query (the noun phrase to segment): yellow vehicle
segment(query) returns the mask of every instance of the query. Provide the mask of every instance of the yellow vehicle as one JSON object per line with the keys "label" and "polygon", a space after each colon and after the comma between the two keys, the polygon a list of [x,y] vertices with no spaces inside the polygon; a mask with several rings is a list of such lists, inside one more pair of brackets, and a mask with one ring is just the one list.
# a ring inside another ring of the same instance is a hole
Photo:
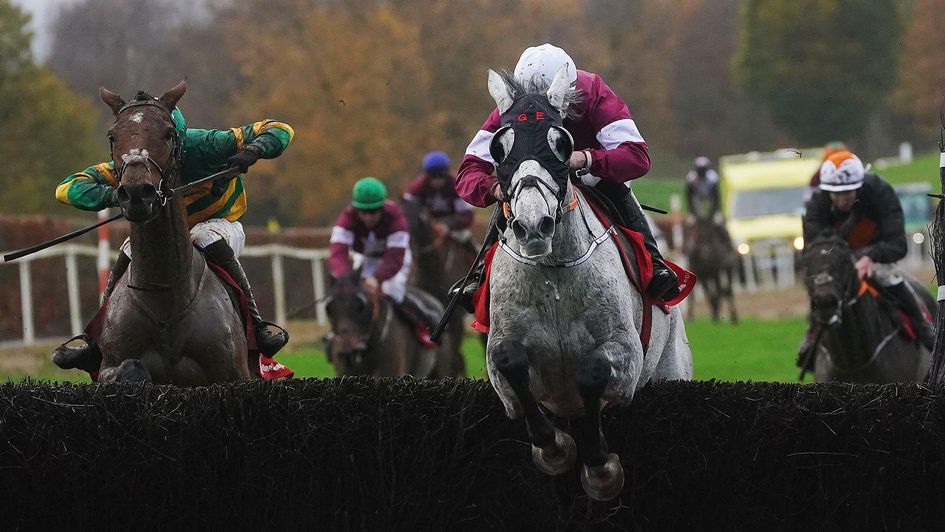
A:
{"label": "yellow vehicle", "polygon": [[823,159],[823,147],[799,150],[789,149],[763,153],[758,152],[720,157],[719,162],[722,208],[728,230],[739,255],[772,256],[786,249],[802,250],[804,245],[802,233],[802,217],[812,175],[819,169]]}

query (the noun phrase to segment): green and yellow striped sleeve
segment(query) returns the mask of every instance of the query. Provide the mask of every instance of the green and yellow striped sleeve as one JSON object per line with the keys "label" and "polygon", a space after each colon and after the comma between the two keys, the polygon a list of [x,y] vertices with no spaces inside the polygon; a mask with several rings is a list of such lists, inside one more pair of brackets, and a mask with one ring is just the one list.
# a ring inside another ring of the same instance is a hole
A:
{"label": "green and yellow striped sleeve", "polygon": [[261,158],[270,159],[277,157],[282,153],[294,137],[294,130],[287,124],[269,118],[261,121],[230,130],[236,138],[236,145],[237,151],[250,144],[259,150]]}
{"label": "green and yellow striped sleeve", "polygon": [[104,162],[87,168],[83,171],[70,175],[57,186],[56,193],[56,200],[83,210],[96,211],[117,205],[116,181],[113,162]]}

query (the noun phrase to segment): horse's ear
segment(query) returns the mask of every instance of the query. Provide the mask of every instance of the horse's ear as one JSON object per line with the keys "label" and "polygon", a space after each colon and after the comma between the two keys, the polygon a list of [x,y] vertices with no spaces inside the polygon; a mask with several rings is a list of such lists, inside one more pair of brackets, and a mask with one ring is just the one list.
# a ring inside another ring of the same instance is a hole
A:
{"label": "horse's ear", "polygon": [[559,112],[564,113],[566,109],[565,96],[570,86],[570,81],[568,75],[568,70],[569,64],[567,62],[559,68],[546,94],[549,101]]}
{"label": "horse's ear", "polygon": [[120,110],[126,103],[124,99],[119,95],[110,91],[104,87],[100,87],[100,97],[111,109],[116,116]]}
{"label": "horse's ear", "polygon": [[499,110],[500,114],[505,113],[511,106],[513,101],[507,85],[500,75],[491,69],[488,70],[488,86],[490,94],[495,101]]}
{"label": "horse's ear", "polygon": [[177,85],[163,94],[158,100],[168,108],[166,109],[172,110],[175,108],[178,101],[184,94],[186,90],[186,79],[183,80]]}

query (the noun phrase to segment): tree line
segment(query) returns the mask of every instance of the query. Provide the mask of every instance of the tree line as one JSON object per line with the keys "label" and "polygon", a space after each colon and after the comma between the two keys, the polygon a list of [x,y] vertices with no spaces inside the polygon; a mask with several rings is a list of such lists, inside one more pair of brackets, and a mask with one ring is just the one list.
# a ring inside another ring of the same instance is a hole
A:
{"label": "tree line", "polygon": [[[629,104],[655,159],[651,178],[682,176],[691,157],[820,144],[842,138],[868,158],[891,154],[900,140],[912,140],[921,148],[932,148],[945,80],[945,13],[938,0],[673,0],[450,1],[396,0],[82,0],[64,5],[54,25],[52,51],[44,66],[30,57],[23,13],[5,0],[0,0],[0,46],[4,46],[0,114],[30,128],[0,155],[25,169],[2,174],[4,212],[68,212],[56,206],[51,191],[65,175],[103,159],[107,109],[96,98],[100,84],[127,95],[138,89],[160,92],[187,76],[189,89],[180,106],[190,126],[227,128],[272,116],[294,126],[298,135],[282,158],[256,165],[247,179],[251,205],[245,221],[258,224],[273,215],[284,225],[330,223],[347,201],[353,181],[368,174],[385,179],[396,192],[419,171],[420,157],[430,149],[445,149],[456,162],[494,104],[486,91],[486,68],[512,68],[524,47],[550,41],[568,50],[580,68],[599,73]],[[46,122],[24,122],[14,113],[42,107],[68,111],[51,113]],[[20,99],[27,86],[42,102]]]}

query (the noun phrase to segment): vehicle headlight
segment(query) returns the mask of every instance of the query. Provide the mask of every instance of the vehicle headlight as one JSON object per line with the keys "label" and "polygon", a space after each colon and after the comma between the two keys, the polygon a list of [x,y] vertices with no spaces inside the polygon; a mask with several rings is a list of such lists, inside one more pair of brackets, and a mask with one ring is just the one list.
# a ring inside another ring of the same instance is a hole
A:
{"label": "vehicle headlight", "polygon": [[750,251],[750,246],[746,243],[740,243],[737,247],[737,252],[742,255],[747,255]]}
{"label": "vehicle headlight", "polygon": [[912,237],[913,242],[916,244],[921,244],[923,243],[925,239],[925,235],[920,232],[916,232]]}
{"label": "vehicle headlight", "polygon": [[801,236],[797,236],[793,241],[793,246],[796,250],[801,251],[804,249],[804,238]]}

